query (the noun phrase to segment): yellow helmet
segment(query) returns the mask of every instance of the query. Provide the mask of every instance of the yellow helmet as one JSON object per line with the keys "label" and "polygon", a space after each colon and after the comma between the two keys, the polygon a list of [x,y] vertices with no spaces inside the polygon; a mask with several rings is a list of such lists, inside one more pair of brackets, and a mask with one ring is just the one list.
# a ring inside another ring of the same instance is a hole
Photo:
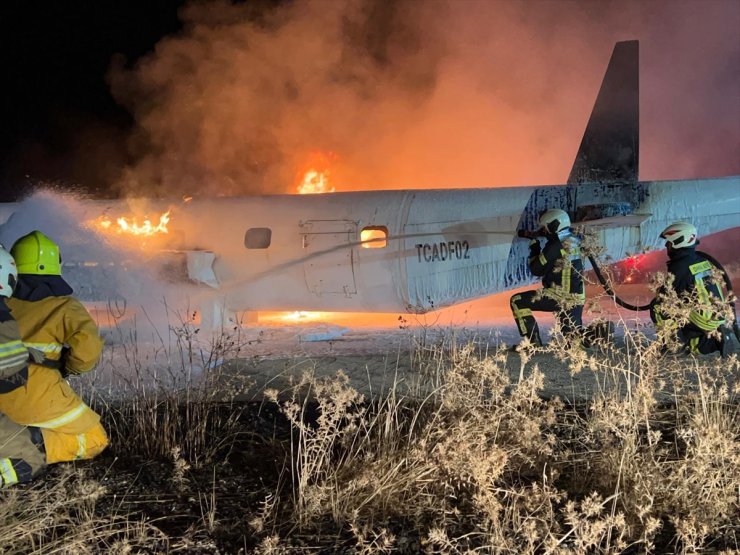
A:
{"label": "yellow helmet", "polygon": [[15,260],[19,274],[48,275],[61,275],[61,257],[58,245],[40,231],[36,230],[16,240],[11,249],[11,253]]}

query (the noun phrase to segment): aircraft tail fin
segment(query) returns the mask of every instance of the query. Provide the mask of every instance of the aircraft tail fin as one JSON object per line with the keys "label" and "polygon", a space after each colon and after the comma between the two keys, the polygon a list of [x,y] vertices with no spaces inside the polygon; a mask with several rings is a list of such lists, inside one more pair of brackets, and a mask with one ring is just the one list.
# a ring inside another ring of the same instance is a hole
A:
{"label": "aircraft tail fin", "polygon": [[570,186],[588,183],[607,183],[634,184],[638,182],[639,140],[639,43],[635,40],[616,43],[604,78],[567,182]]}

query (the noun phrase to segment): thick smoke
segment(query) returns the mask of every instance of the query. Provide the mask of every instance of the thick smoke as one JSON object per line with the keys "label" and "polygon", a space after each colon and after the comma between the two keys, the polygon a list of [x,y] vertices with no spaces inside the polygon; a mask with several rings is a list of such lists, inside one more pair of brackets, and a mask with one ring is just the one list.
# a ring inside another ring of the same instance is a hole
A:
{"label": "thick smoke", "polygon": [[740,3],[722,0],[670,2],[497,2],[346,0],[296,1],[263,10],[224,1],[190,3],[182,10],[183,32],[160,41],[154,53],[127,69],[123,62],[113,65],[109,77],[114,95],[134,113],[139,128],[130,143],[137,163],[128,168],[120,186],[125,193],[224,195],[293,192],[298,171],[312,151],[332,152],[334,156],[333,183],[337,190],[380,188],[458,187],[560,183],[567,177],[615,41],[637,39],[641,40],[641,179],[685,178],[740,173],[740,39]]}
{"label": "thick smoke", "polygon": [[[48,188],[35,192],[16,204],[0,205],[0,243],[9,249],[18,238],[34,230],[40,230],[58,244],[62,258],[62,276],[73,288],[76,296],[88,304],[99,324],[109,332],[124,323],[130,325],[139,319],[140,330],[155,330],[159,336],[165,336],[173,326],[185,321],[199,305],[204,293],[191,287],[187,279],[183,259],[173,256],[167,257],[167,251],[153,243],[150,249],[145,239],[120,238],[114,233],[97,232],[93,221],[106,212],[106,204]],[[130,201],[129,206],[133,209],[140,201]],[[146,321],[150,326],[141,326]]]}

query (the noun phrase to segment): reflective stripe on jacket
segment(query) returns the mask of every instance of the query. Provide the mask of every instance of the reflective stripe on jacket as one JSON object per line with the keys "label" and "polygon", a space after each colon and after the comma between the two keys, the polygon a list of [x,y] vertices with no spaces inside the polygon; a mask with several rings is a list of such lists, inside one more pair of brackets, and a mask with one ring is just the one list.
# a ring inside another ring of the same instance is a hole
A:
{"label": "reflective stripe on jacket", "polygon": [[556,299],[585,299],[585,289],[583,279],[583,270],[584,266],[580,248],[580,240],[566,230],[557,236],[550,236],[541,252],[538,240],[533,240],[530,244],[529,268],[533,275],[541,277],[545,293],[549,297]]}
{"label": "reflective stripe on jacket", "polygon": [[[100,424],[100,417],[81,400],[67,382],[63,380],[58,370],[30,363],[26,387],[22,387],[0,395],[0,411],[19,424],[38,427],[42,431],[49,463],[78,458],[81,451],[84,457],[92,456],[104,448],[107,440]],[[25,301],[13,298],[8,300],[8,305],[12,310],[24,342],[44,352],[49,359],[59,359],[62,345],[68,345],[69,351],[66,366],[71,372],[83,372],[91,370],[99,360],[103,344],[94,321],[81,303],[70,296],[52,296],[36,301]],[[101,438],[95,450],[85,446],[85,442],[80,442],[80,434],[89,434],[93,432]]]}
{"label": "reflective stripe on jacket", "polygon": [[99,335],[98,328],[85,308],[77,299],[69,296],[51,296],[37,301],[25,301],[14,298],[8,299],[8,304],[18,324],[22,338],[26,345],[42,351],[50,360],[58,360],[63,346],[68,346],[69,350],[66,361],[66,369],[72,373],[82,373],[92,370],[97,363],[102,352],[103,342]]}
{"label": "reflective stripe on jacket", "polygon": [[679,296],[696,291],[700,304],[689,312],[689,321],[700,330],[708,332],[716,329],[725,322],[711,310],[711,297],[720,300],[724,300],[721,287],[711,279],[715,267],[707,260],[695,251],[695,247],[689,247],[673,252],[667,264],[667,269],[675,278],[673,286]]}
{"label": "reflective stripe on jacket", "polygon": [[[17,323],[11,314],[4,298],[0,297],[0,381],[5,381],[17,375],[26,368],[29,354],[27,349],[21,341],[21,334]],[[0,392],[7,388],[9,384],[4,384],[0,383]]]}

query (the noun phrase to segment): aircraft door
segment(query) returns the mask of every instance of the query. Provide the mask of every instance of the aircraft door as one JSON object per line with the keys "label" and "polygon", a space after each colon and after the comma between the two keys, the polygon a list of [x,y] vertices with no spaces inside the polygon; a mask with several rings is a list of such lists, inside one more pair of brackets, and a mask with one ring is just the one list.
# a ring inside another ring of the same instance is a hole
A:
{"label": "aircraft door", "polygon": [[303,264],[305,279],[308,289],[318,296],[329,294],[333,295],[340,294],[348,297],[357,294],[354,271],[354,247],[350,245],[357,238],[357,223],[349,220],[314,220],[300,223],[302,243],[305,255]]}

